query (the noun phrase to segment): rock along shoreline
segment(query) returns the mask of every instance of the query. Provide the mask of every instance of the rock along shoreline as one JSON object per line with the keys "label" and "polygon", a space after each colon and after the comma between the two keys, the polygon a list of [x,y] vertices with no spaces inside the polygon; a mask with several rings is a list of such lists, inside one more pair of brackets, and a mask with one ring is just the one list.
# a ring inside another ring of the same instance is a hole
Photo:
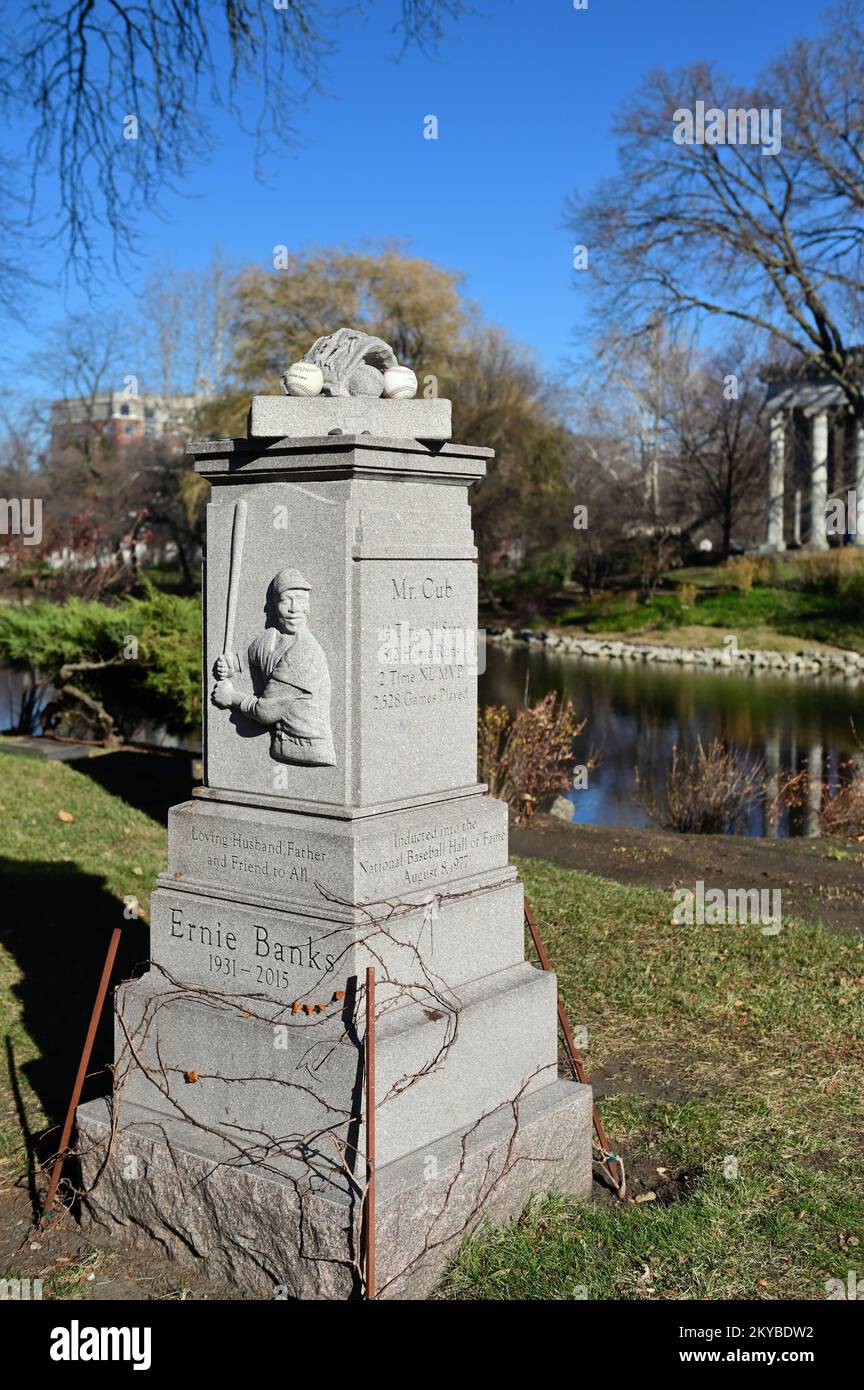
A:
{"label": "rock along shoreline", "polygon": [[796,652],[788,653],[741,648],[689,648],[605,639],[595,639],[546,630],[487,627],[486,639],[497,644],[542,647],[561,654],[604,660],[617,660],[668,665],[699,666],[745,674],[785,674],[794,676],[829,675],[857,681],[864,678],[864,655],[845,650],[823,651],[803,648]]}

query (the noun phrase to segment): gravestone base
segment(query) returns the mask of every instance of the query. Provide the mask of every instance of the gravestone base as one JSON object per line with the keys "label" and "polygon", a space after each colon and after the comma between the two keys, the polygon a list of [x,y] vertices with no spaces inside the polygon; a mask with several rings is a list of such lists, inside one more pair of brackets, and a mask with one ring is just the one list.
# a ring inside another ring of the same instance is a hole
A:
{"label": "gravestone base", "polygon": [[[122,1245],[165,1255],[214,1279],[227,1281],[252,1298],[347,1299],[360,1296],[360,1193],[346,1176],[343,1183],[314,1176],[314,1164],[297,1166],[296,1176],[257,1166],[236,1166],[236,1155],[215,1136],[178,1120],[123,1101],[113,1135],[112,1101],[101,1099],[78,1107],[78,1144],[85,1190],[81,1223],[95,1244]],[[376,1236],[379,1297],[409,1299],[429,1297],[466,1234],[487,1222],[500,1223],[518,1215],[533,1194],[554,1191],[585,1200],[591,1193],[591,1089],[559,1079],[378,1170]]]}

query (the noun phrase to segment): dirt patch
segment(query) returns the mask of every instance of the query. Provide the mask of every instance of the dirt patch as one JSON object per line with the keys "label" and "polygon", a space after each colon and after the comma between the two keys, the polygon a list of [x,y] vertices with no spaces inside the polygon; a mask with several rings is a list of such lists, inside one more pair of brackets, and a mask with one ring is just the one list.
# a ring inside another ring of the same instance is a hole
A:
{"label": "dirt patch", "polygon": [[842,1166],[841,1157],[837,1150],[821,1150],[806,1154],[796,1155],[793,1160],[795,1165],[806,1170],[821,1173],[827,1173]]}
{"label": "dirt patch", "polygon": [[537,815],[528,827],[511,826],[510,849],[514,855],[543,858],[566,868],[588,872],[616,882],[668,889],[691,887],[697,879],[714,888],[782,889],[784,921],[815,923],[845,933],[864,935],[864,857],[863,847],[826,839],[767,839],[714,835],[682,835],[655,829],[574,825],[547,815]]}
{"label": "dirt patch", "polygon": [[645,1099],[681,1105],[694,1097],[694,1091],[685,1089],[671,1077],[667,1079],[650,1073],[643,1067],[625,1058],[619,1058],[592,1072],[590,1079],[596,1102],[610,1096],[631,1094]]}
{"label": "dirt patch", "polygon": [[663,1207],[691,1197],[695,1193],[703,1171],[695,1167],[683,1167],[654,1154],[647,1156],[629,1149],[621,1149],[620,1155],[625,1167],[627,1184],[625,1201],[621,1202],[602,1173],[595,1167],[592,1189],[592,1203],[620,1210],[623,1205],[652,1204]]}

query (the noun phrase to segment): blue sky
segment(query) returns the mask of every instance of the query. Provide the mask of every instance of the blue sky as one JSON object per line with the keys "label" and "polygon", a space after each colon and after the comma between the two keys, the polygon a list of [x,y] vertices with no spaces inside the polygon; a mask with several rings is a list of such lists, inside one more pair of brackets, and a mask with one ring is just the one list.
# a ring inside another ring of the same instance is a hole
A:
{"label": "blue sky", "polygon": [[[392,26],[398,8],[394,0],[374,0],[366,20],[353,15],[340,22],[337,53],[325,64],[325,95],[313,95],[296,120],[304,143],[284,158],[270,161],[267,185],[254,181],[251,142],[222,110],[212,113],[218,149],[214,160],[195,169],[185,196],[166,197],[162,215],[141,222],[143,258],[101,288],[105,301],[129,302],[155,261],[169,254],[180,267],[202,265],[217,241],[232,261],[271,264],[274,244],[355,243],[367,237],[406,237],[413,252],[466,273],[466,290],[485,314],[531,346],[544,366],[557,371],[584,332],[586,305],[574,286],[570,249],[573,238],[563,227],[563,206],[569,191],[585,192],[616,168],[611,123],[647,71],[707,58],[744,83],[792,36],[818,30],[820,5],[801,0],[589,0],[589,9],[576,11],[569,0],[476,0],[476,13],[452,25],[433,58],[412,50],[397,63]],[[79,293],[45,292],[37,297],[29,331],[16,330],[6,343],[7,355],[37,351],[44,327],[84,303]],[[423,139],[424,116],[438,117],[438,141]]]}

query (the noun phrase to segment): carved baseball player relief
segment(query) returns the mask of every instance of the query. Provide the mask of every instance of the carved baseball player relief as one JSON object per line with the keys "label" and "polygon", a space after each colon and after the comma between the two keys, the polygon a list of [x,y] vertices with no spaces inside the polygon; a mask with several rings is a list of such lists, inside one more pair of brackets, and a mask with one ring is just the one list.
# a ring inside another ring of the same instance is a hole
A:
{"label": "carved baseball player relief", "polygon": [[308,629],[311,586],[297,568],[283,568],[275,575],[267,590],[268,627],[250,643],[247,654],[248,670],[258,693],[245,693],[234,686],[232,675],[243,670],[239,656],[232,652],[240,564],[245,530],[246,502],[235,503],[224,649],[214,666],[217,680],[211,699],[218,708],[237,710],[271,729],[270,756],[278,762],[311,766],[336,766],[330,719],[331,681],[324,651]]}

